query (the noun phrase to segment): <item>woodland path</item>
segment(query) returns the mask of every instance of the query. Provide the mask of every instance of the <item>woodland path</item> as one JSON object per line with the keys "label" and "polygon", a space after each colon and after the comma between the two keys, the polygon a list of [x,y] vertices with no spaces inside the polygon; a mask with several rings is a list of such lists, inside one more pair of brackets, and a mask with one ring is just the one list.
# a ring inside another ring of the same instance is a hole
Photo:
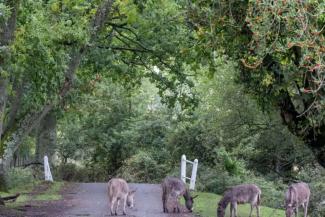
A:
{"label": "woodland path", "polygon": [[[72,192],[65,192],[70,195],[71,195],[67,202],[70,206],[60,215],[70,217],[86,216],[97,217],[106,217],[110,216],[109,213],[107,194],[107,183],[81,183],[73,188]],[[177,214],[165,214],[162,212],[161,191],[160,185],[154,184],[130,184],[130,189],[137,189],[135,197],[135,208],[131,209],[127,209],[127,217],[194,217],[195,215],[187,212],[184,207],[183,213]],[[121,208],[118,213],[119,215],[123,214]]]}

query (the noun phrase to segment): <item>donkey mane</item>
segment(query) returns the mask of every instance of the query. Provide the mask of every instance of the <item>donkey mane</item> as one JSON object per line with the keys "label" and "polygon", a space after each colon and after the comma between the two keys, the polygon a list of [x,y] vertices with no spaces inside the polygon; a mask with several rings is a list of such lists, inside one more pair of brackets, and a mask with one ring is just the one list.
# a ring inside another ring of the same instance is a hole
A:
{"label": "donkey mane", "polygon": [[183,196],[185,200],[189,200],[191,197],[190,193],[188,189],[186,189],[184,195]]}

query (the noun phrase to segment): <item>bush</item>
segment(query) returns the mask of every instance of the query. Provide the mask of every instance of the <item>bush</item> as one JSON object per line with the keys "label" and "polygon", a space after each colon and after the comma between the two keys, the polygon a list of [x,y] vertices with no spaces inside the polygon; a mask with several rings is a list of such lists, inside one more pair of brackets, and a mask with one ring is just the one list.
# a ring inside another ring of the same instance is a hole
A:
{"label": "bush", "polygon": [[118,176],[125,178],[127,181],[134,182],[156,183],[161,181],[166,175],[168,170],[168,166],[164,165],[165,164],[158,163],[156,159],[154,159],[153,155],[151,152],[139,151],[139,152],[128,159],[124,162],[122,167],[120,168],[118,172]]}
{"label": "bush", "polygon": [[224,165],[220,164],[212,168],[201,165],[198,174],[196,190],[203,191],[211,192],[222,195],[229,187],[245,183],[250,183],[255,184],[261,188],[262,194],[262,205],[277,208],[281,207],[283,205],[284,193],[285,186],[282,182],[277,183],[267,180],[263,178],[257,177],[249,171],[245,171],[240,175],[233,175],[224,169]]}
{"label": "bush", "polygon": [[325,180],[318,180],[320,181],[310,183],[309,185],[311,189],[311,194],[309,210],[311,214],[312,217],[321,217],[325,216]]}
{"label": "bush", "polygon": [[8,188],[10,189],[25,186],[29,184],[34,184],[36,180],[35,179],[33,175],[33,171],[29,168],[24,168],[26,169],[20,168],[11,168],[8,173],[7,178]]}
{"label": "bush", "polygon": [[109,179],[108,178],[106,174],[103,170],[96,170],[92,168],[82,167],[76,165],[72,163],[68,163],[66,164],[62,164],[54,168],[53,172],[56,179],[67,181],[82,182],[89,182],[106,181]]}

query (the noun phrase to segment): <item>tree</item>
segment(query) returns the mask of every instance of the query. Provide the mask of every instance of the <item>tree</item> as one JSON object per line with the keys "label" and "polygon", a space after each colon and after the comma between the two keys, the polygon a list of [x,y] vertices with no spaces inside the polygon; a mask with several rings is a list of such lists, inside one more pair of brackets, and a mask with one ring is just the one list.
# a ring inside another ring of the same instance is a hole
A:
{"label": "tree", "polygon": [[241,64],[241,72],[238,76],[240,82],[246,85],[246,90],[255,97],[264,110],[274,107],[279,108],[283,123],[288,126],[291,132],[304,140],[313,151],[320,164],[325,168],[325,134],[324,111],[323,107],[324,101],[324,28],[325,21],[323,11],[324,1],[308,1],[304,2],[294,1],[280,1],[275,4],[265,1],[216,1],[215,0],[189,4],[188,17],[192,26],[197,31],[197,37],[202,44],[199,44],[200,56],[209,57],[211,66],[213,63],[213,54],[218,51],[225,52]]}
{"label": "tree", "polygon": [[[1,47],[0,60],[0,144],[2,141],[3,131],[4,125],[4,121],[7,99],[7,93],[9,73],[8,68],[8,64],[9,66],[8,60],[10,56],[10,49],[9,47],[14,37],[14,32],[16,28],[16,23],[19,4],[19,1],[9,0],[0,4],[1,15],[0,22],[0,43]],[[6,186],[4,178],[0,176],[0,186]],[[0,165],[0,174],[4,173],[4,169],[2,165]],[[0,198],[2,203],[3,203],[2,199]],[[3,188],[6,189],[6,187]]]}

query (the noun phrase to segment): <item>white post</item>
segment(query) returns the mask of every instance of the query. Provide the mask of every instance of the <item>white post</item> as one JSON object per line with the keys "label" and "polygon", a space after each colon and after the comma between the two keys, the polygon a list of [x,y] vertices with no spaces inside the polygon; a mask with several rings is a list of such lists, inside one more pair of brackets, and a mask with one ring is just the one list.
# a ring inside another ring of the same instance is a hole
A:
{"label": "white post", "polygon": [[48,161],[48,157],[46,156],[44,156],[44,167],[45,179],[46,181],[50,181],[53,182],[52,173],[51,175],[50,167]]}
{"label": "white post", "polygon": [[181,179],[182,179],[185,184],[186,182],[186,156],[184,155],[182,155],[181,160]]}
{"label": "white post", "polygon": [[198,165],[198,159],[195,159],[193,163],[192,172],[190,183],[190,187],[189,188],[190,190],[194,190],[195,187],[196,177]]}

